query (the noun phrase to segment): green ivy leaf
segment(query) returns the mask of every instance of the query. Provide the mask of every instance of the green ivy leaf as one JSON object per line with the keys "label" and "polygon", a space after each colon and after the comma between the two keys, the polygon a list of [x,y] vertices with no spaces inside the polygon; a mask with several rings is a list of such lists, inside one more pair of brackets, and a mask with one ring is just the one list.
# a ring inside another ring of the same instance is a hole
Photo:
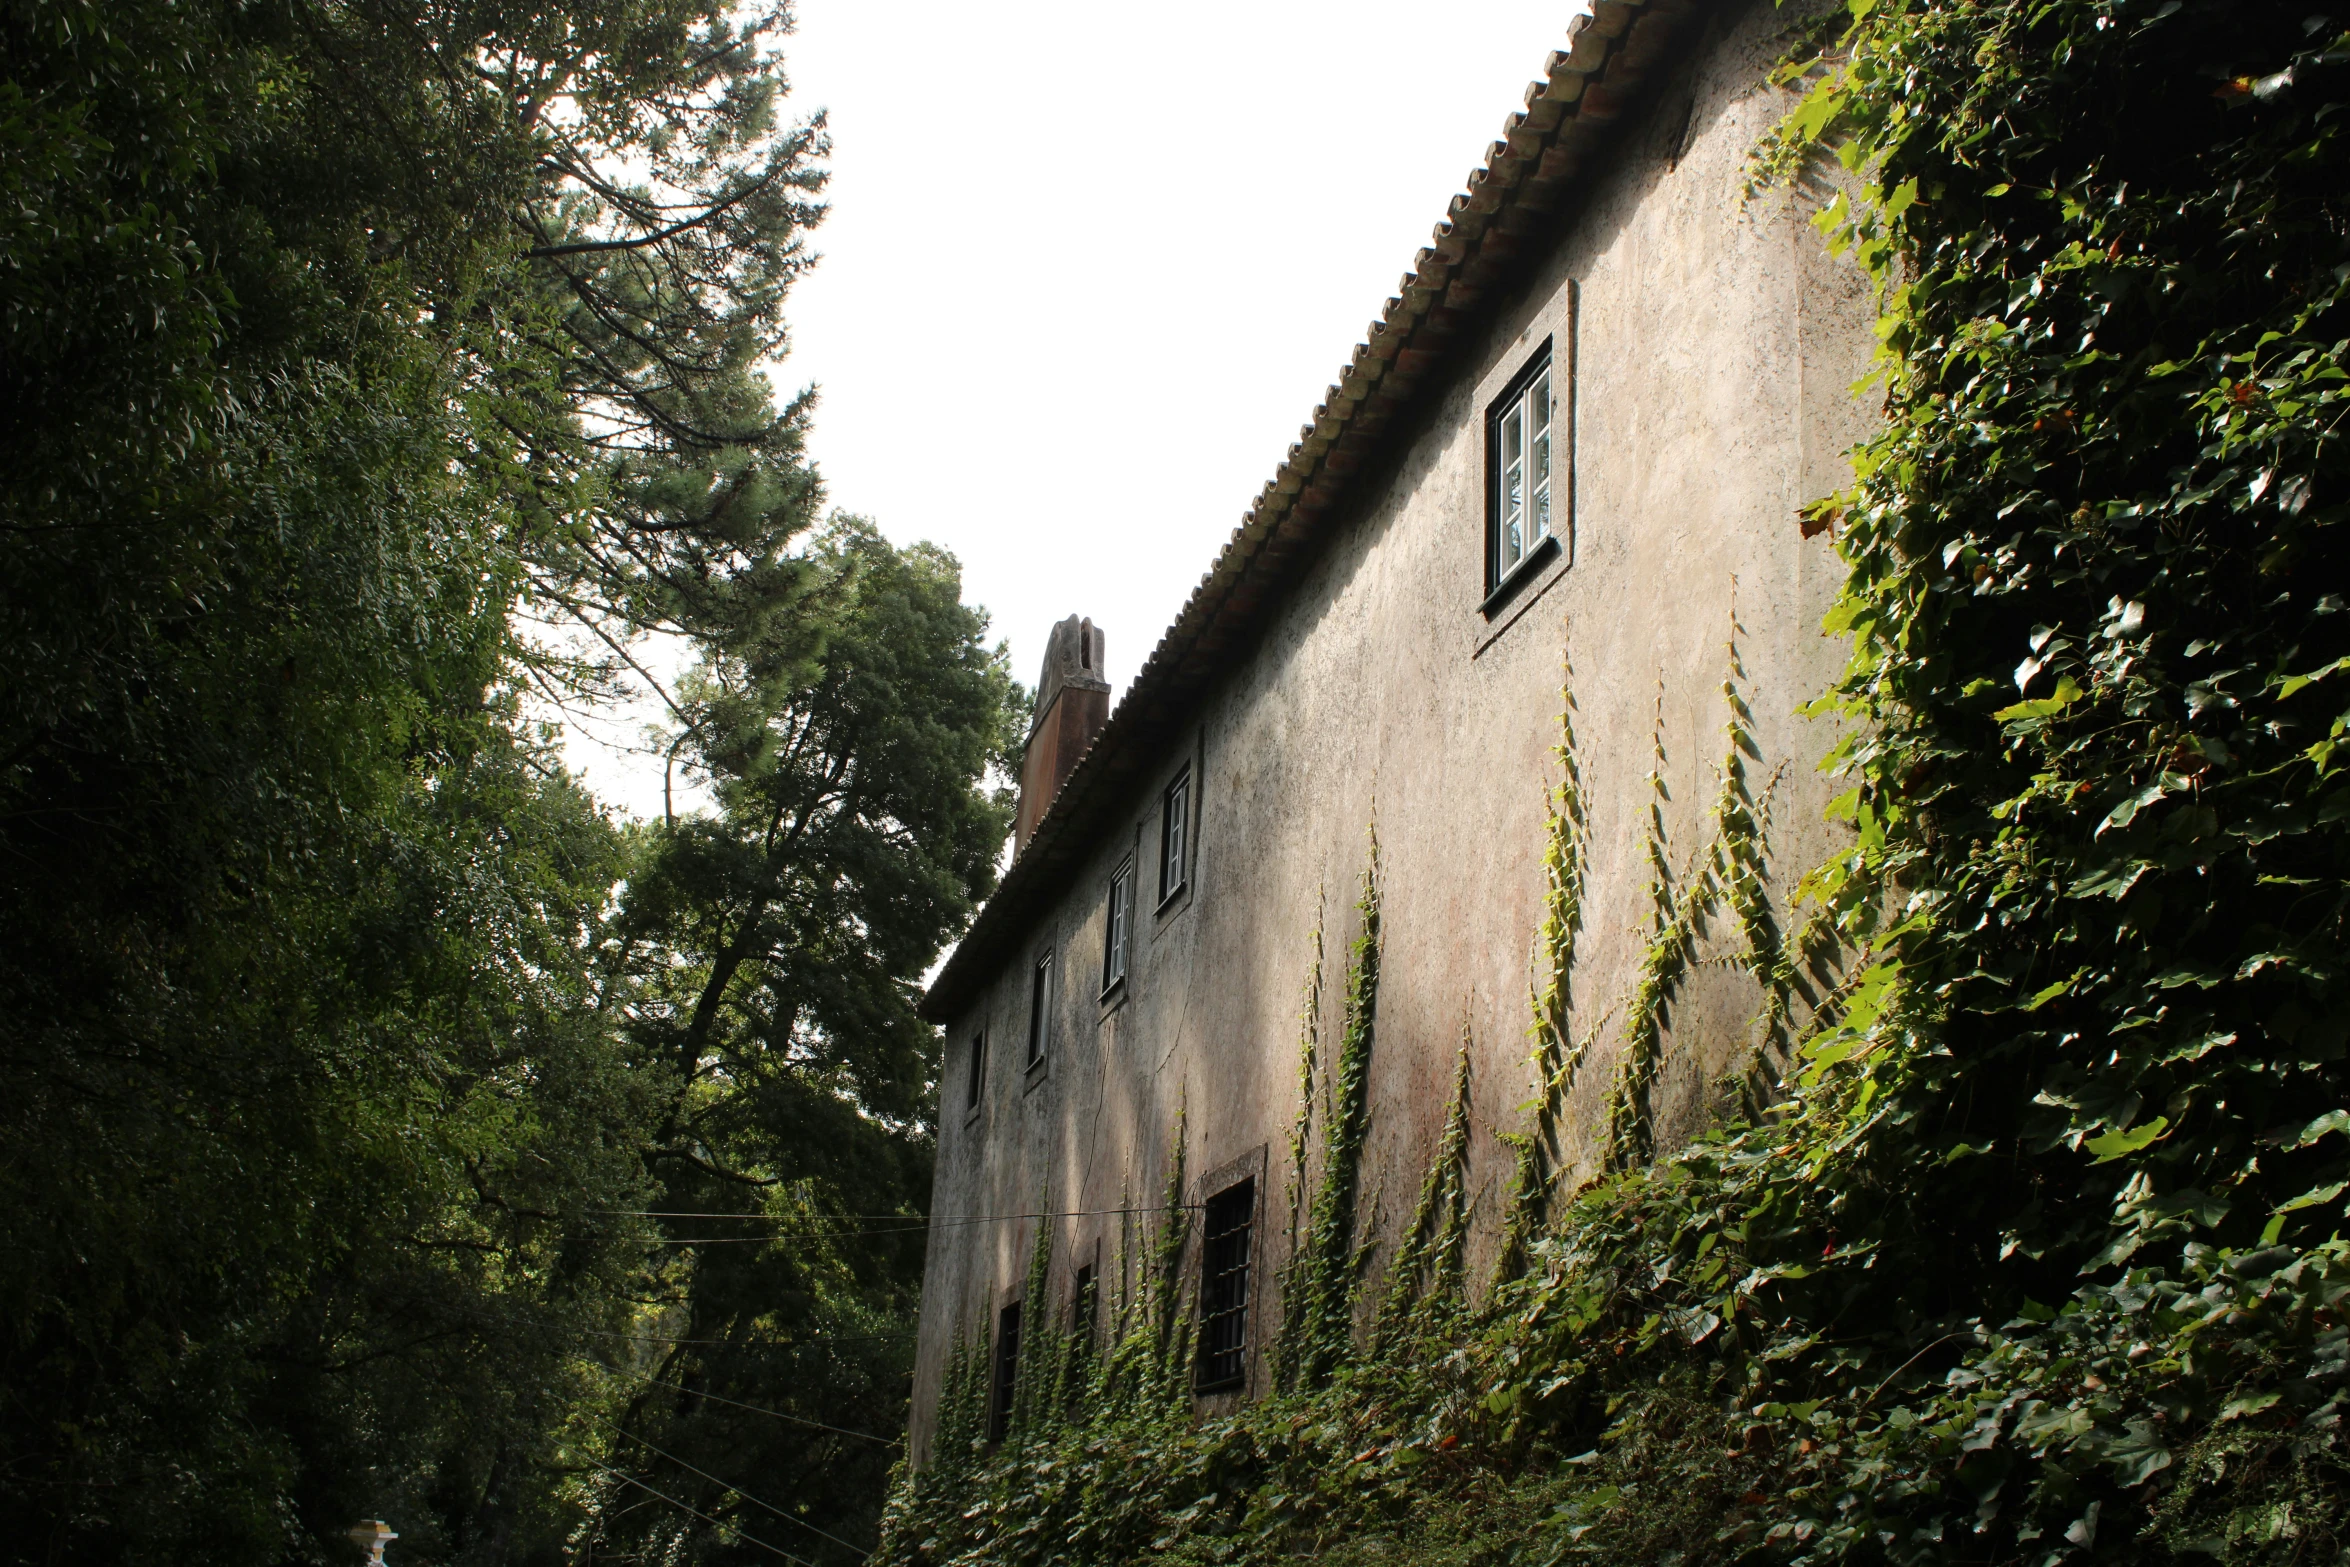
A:
{"label": "green ivy leaf", "polygon": [[2135,792],[2113,807],[2093,832],[2092,838],[2100,838],[2109,830],[2126,827],[2143,808],[2156,802],[2165,795],[2185,788],[2187,780],[2177,774],[2165,773],[2153,783]]}
{"label": "green ivy leaf", "polygon": [[2350,667],[2350,656],[2344,656],[2308,673],[2285,678],[2277,684],[2276,697],[2280,701],[2289,699],[2305,688],[2333,674]]}
{"label": "green ivy leaf", "polygon": [[2004,723],[2026,722],[2048,718],[2060,713],[2081,697],[2083,692],[2070,675],[2061,676],[2056,691],[2046,698],[2023,701],[1995,711],[1992,716],[1997,721]]}
{"label": "green ivy leaf", "polygon": [[2033,1012],[2068,992],[2087,972],[2084,968],[2050,984],[2034,994],[2021,1010],[2028,1012]]}
{"label": "green ivy leaf", "polygon": [[2289,1213],[2331,1202],[2340,1197],[2350,1183],[2340,1181],[2310,1189],[2272,1209],[2272,1215],[2279,1218]]}
{"label": "green ivy leaf", "polygon": [[2142,1150],[2159,1139],[2170,1125],[2167,1117],[2159,1116],[2134,1128],[2115,1131],[2087,1141],[2084,1145],[2089,1152],[2097,1156],[2094,1163],[2103,1164]]}
{"label": "green ivy leaf", "polygon": [[2291,1146],[2306,1147],[2335,1132],[2350,1130],[2350,1111],[2336,1109],[2319,1116],[2307,1124]]}
{"label": "green ivy leaf", "polygon": [[2105,1455],[2123,1486],[2137,1486],[2172,1463],[2172,1451],[2160,1438],[2151,1420],[2142,1418],[2129,1421],[2125,1434],[2105,1444]]}

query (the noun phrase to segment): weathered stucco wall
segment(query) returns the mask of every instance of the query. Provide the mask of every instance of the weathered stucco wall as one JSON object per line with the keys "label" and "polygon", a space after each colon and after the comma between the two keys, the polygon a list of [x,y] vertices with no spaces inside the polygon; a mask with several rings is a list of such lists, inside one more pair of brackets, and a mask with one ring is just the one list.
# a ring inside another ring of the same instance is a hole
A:
{"label": "weathered stucco wall", "polygon": [[[1050,1060],[1024,1073],[1029,972],[1018,960],[948,1033],[937,1184],[914,1397],[915,1452],[925,1452],[949,1345],[958,1331],[983,1331],[1024,1278],[1036,1223],[995,1216],[1059,1212],[1051,1309],[1064,1309],[1074,1265],[1115,1266],[1122,1208],[1154,1204],[1178,1111],[1186,1115],[1193,1201],[1235,1163],[1264,1161],[1250,1389],[1259,1389],[1281,1239],[1276,1215],[1295,1100],[1301,998],[1318,926],[1328,949],[1325,1039],[1335,1039],[1340,975],[1374,820],[1381,848],[1385,939],[1364,1188],[1383,1190],[1389,1223],[1407,1206],[1445,1115],[1457,1042],[1473,1040],[1475,1276],[1489,1256],[1512,1158],[1495,1133],[1522,1125],[1528,1095],[1529,956],[1540,916],[1545,789],[1555,781],[1562,657],[1571,654],[1579,752],[1591,811],[1586,926],[1573,979],[1578,1032],[1618,1008],[1648,943],[1650,778],[1661,734],[1667,859],[1679,872],[1707,838],[1723,752],[1733,625],[1778,903],[1842,833],[1821,818],[1831,785],[1813,766],[1833,737],[1796,713],[1840,668],[1843,649],[1818,629],[1841,575],[1828,539],[1800,537],[1796,508],[1840,485],[1872,414],[1849,395],[1873,345],[1865,284],[1825,252],[1802,193],[1746,193],[1749,153],[1790,101],[1765,82],[1785,19],[1773,6],[1725,7],[1619,144],[1613,168],[1381,471],[1359,484],[1355,515],[1198,712],[1182,752],[1170,751],[1028,945],[1057,950],[1061,979]],[[1573,370],[1573,501],[1570,550],[1490,623],[1484,616],[1484,410],[1546,336]],[[1656,1103],[1666,1146],[1713,1114],[1716,1078],[1747,1050],[1762,995],[1741,971],[1700,964],[1672,1006]],[[1152,911],[1159,785],[1188,763],[1197,777],[1192,890],[1163,911]],[[1097,1001],[1107,879],[1129,852],[1142,867],[1130,981],[1111,1003]],[[1567,1109],[1586,1159],[1619,1036],[1611,1022]],[[971,1036],[986,1030],[989,1062],[978,1108],[965,1114]],[[1713,930],[1702,952],[1728,951],[1735,931]]]}

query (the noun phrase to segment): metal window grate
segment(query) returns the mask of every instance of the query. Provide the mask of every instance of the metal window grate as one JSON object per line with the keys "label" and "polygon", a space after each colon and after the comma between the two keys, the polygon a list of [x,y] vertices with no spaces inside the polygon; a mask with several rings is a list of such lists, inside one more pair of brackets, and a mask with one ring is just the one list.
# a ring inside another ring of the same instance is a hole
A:
{"label": "metal window grate", "polygon": [[1015,1302],[1002,1307],[999,1319],[989,1420],[989,1441],[1001,1441],[1008,1432],[1016,1390],[1021,1331],[1021,1304]]}
{"label": "metal window grate", "polygon": [[1087,1370],[1094,1354],[1099,1292],[1095,1266],[1088,1263],[1075,1271],[1069,1306],[1069,1357],[1063,1373],[1066,1410],[1073,1415],[1078,1412],[1089,1380]]}
{"label": "metal window grate", "polygon": [[1250,1292],[1251,1236],[1254,1213],[1254,1178],[1242,1181],[1211,1197],[1206,1205],[1201,1284],[1201,1334],[1197,1384],[1202,1391],[1237,1386],[1245,1380],[1246,1326]]}

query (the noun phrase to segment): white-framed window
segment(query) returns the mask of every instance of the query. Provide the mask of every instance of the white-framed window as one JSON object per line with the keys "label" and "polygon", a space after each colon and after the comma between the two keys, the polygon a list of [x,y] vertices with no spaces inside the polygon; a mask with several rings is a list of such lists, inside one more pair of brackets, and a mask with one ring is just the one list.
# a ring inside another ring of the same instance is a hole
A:
{"label": "white-framed window", "polygon": [[1558,466],[1558,406],[1550,349],[1547,342],[1493,405],[1488,417],[1488,592],[1505,582],[1554,533],[1554,478]]}
{"label": "white-framed window", "polygon": [[972,1036],[969,1052],[969,1068],[966,1098],[966,1110],[975,1112],[980,1106],[984,1085],[986,1054],[986,1036],[984,1031],[976,1031]]}
{"label": "white-framed window", "polygon": [[1122,863],[1111,877],[1107,896],[1102,991],[1107,995],[1127,978],[1130,953],[1134,874],[1134,861],[1130,858]]}
{"label": "white-framed window", "polygon": [[1031,1005],[1027,1043],[1026,1067],[1033,1069],[1043,1064],[1048,1054],[1054,1001],[1054,957],[1049,949],[1038,955],[1032,974]]}
{"label": "white-framed window", "polygon": [[1159,900],[1163,904],[1182,891],[1186,883],[1191,821],[1191,773],[1187,766],[1165,790],[1162,801],[1160,841]]}

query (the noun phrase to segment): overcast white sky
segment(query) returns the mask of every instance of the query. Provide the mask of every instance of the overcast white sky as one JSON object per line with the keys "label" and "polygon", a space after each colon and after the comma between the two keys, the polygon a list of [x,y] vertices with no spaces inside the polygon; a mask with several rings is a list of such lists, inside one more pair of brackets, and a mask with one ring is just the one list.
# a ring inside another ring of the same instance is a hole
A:
{"label": "overcast white sky", "polygon": [[[799,0],[799,30],[784,46],[798,113],[827,108],[834,145],[829,217],[813,236],[822,260],[789,303],[795,345],[775,373],[779,392],[819,387],[812,448],[834,506],[872,516],[894,540],[939,542],[962,560],[966,598],[988,608],[1020,680],[1033,683],[1051,622],[1077,612],[1106,630],[1109,676],[1122,691],[1291,441],[1578,10],[1583,0],[1492,0],[1448,7],[1419,0],[1197,0],[1183,8],[1054,0]],[[604,798],[646,816],[660,810],[659,766],[580,743],[570,753]]]}

